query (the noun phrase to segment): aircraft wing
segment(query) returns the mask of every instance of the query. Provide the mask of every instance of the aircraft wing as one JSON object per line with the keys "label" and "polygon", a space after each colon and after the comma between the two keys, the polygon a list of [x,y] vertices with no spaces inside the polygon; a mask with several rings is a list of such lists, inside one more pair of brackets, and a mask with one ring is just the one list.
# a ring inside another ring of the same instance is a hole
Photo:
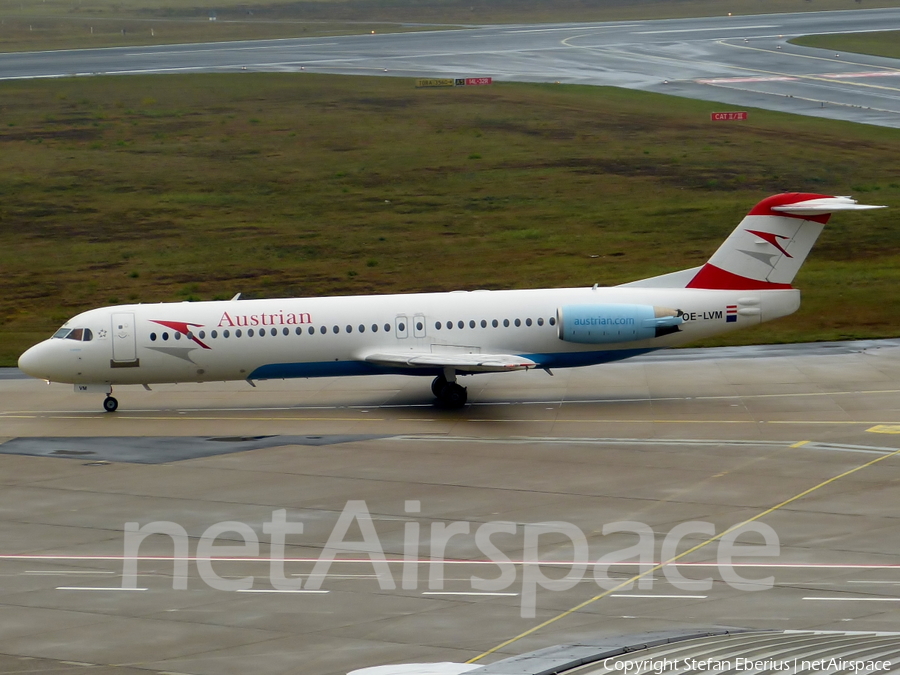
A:
{"label": "aircraft wing", "polygon": [[537,367],[537,363],[525,357],[510,354],[456,353],[440,353],[405,351],[403,352],[381,352],[368,354],[363,357],[366,362],[394,368],[440,368],[449,367],[462,372],[502,372],[527,369]]}

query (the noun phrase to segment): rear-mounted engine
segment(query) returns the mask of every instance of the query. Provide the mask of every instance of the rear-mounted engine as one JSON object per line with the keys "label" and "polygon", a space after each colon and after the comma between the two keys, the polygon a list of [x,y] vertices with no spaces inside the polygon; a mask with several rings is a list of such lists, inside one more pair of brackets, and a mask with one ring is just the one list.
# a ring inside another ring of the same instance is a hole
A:
{"label": "rear-mounted engine", "polygon": [[683,312],[679,310],[643,305],[619,304],[593,304],[591,305],[569,305],[558,308],[557,313],[558,336],[562,341],[589,344],[615,343],[651,339],[678,332],[683,321]]}

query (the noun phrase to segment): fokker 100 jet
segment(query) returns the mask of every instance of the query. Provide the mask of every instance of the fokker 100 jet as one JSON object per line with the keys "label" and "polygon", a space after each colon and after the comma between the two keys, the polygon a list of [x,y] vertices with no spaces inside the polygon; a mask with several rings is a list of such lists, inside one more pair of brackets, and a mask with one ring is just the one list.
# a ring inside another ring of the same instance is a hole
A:
{"label": "fokker 100 jet", "polygon": [[240,380],[257,380],[379,374],[404,374],[433,377],[432,390],[440,405],[461,408],[468,396],[457,377],[481,373],[587,366],[620,360],[789,315],[799,308],[801,293],[790,285],[832,212],[884,208],[861,204],[850,198],[801,193],[774,195],[758,203],[704,265],[613,287],[492,291],[254,300],[121,305],[91,310],[75,316],[50,338],[27,350],[19,359],[20,370],[39,379],[74,384],[76,392],[105,393],[104,410],[114,412],[119,406],[111,391],[117,385]]}

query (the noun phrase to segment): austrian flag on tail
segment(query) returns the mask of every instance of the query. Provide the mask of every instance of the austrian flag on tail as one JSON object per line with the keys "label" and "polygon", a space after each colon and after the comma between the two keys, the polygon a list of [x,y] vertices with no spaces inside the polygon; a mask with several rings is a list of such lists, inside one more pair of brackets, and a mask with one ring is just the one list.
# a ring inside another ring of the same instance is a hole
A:
{"label": "austrian flag on tail", "polygon": [[726,322],[729,323],[736,322],[738,309],[737,305],[727,305],[726,308]]}

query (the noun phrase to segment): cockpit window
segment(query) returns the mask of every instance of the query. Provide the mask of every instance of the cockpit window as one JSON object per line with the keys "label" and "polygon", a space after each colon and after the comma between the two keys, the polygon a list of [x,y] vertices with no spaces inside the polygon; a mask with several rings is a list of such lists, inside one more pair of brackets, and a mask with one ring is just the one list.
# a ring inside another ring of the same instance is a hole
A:
{"label": "cockpit window", "polygon": [[74,329],[66,328],[61,328],[51,337],[58,339],[67,339],[79,341],[91,341],[93,338],[93,334],[91,330],[86,328],[78,328]]}

